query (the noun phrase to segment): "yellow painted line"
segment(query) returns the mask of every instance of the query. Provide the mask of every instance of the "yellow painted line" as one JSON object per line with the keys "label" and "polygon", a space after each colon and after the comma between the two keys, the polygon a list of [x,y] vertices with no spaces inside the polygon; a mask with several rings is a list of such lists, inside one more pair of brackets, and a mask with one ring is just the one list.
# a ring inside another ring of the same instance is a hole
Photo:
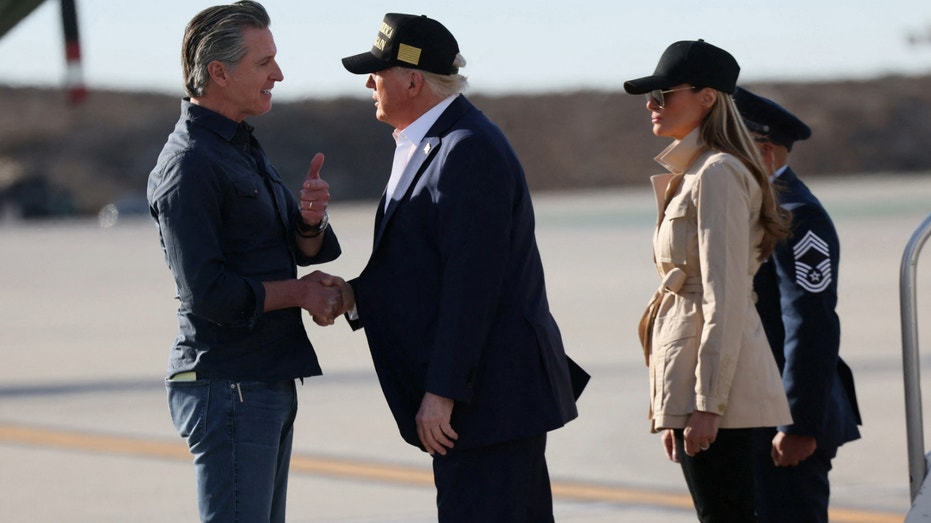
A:
{"label": "yellow painted line", "polygon": [[587,501],[611,502],[620,503],[630,503],[642,505],[654,505],[669,508],[686,509],[691,510],[693,506],[691,498],[688,494],[661,493],[657,491],[583,483],[569,483],[556,481],[551,484],[554,497]]}
{"label": "yellow painted line", "polygon": [[175,442],[166,442],[84,433],[72,431],[3,424],[0,424],[0,441],[44,447],[50,447],[71,450],[80,450],[120,454],[140,455],[150,457],[184,458],[189,461],[192,459],[186,445]]}
{"label": "yellow painted line", "polygon": [[304,454],[293,454],[291,461],[291,471],[352,479],[360,479],[426,486],[434,486],[433,474],[431,469],[371,463],[311,456]]}
{"label": "yellow painted line", "polygon": [[[63,449],[149,457],[169,458],[187,461],[192,459],[185,444],[181,441],[173,442],[127,437],[103,435],[72,431],[0,423],[0,442]],[[433,486],[433,477],[431,469],[335,459],[296,453],[292,455],[291,468],[293,472],[332,477],[424,486]],[[690,495],[657,492],[652,490],[629,488],[604,485],[555,481],[552,485],[553,495],[557,498],[585,501],[623,503],[690,510],[692,505]],[[831,507],[829,517],[833,523],[901,523],[906,514]]]}

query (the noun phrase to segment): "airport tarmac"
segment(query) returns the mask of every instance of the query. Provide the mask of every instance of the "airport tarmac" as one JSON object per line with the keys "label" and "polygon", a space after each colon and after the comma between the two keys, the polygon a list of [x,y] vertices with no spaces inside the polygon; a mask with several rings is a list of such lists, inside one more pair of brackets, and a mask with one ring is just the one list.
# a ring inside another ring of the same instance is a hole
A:
{"label": "airport tarmac", "polygon": [[[168,418],[163,380],[169,346],[176,331],[172,281],[161,254],[154,225],[146,219],[121,219],[111,228],[100,228],[95,220],[42,223],[0,221],[0,522],[197,522],[191,458]],[[696,521],[679,467],[665,460],[658,436],[648,432],[647,375],[634,328],[657,283],[648,246],[656,210],[646,182],[643,187],[580,192],[536,193],[537,235],[545,267],[550,303],[571,356],[593,376],[579,404],[580,418],[550,435],[548,453],[557,521],[569,523],[643,522],[672,523]],[[863,418],[862,439],[842,447],[832,473],[832,522],[902,522],[909,506],[899,304],[899,273],[903,251],[911,235],[931,211],[931,175],[822,178],[810,184],[834,217],[842,241],[839,312],[843,328],[842,355],[854,371]],[[326,374],[302,385],[289,492],[289,522],[410,523],[436,521],[429,457],[401,441],[376,382],[363,333],[354,333],[342,322],[325,329],[306,322]],[[330,218],[343,246],[343,257],[318,269],[351,278],[361,270],[370,252],[374,202],[342,204],[334,193]],[[919,322],[931,326],[931,252],[918,264]]]}

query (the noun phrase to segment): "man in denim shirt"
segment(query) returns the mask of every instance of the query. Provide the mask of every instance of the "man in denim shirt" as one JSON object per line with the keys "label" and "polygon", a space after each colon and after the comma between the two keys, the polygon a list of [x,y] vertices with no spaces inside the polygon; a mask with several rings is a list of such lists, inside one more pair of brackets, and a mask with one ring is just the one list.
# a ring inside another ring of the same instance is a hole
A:
{"label": "man in denim shirt", "polygon": [[297,202],[268,160],[244,119],[267,112],[271,107],[271,88],[284,78],[275,60],[276,50],[265,9],[256,2],[244,1],[205,9],[188,23],[183,42],[183,68],[187,98],[182,102],[180,118],[149,177],[148,199],[152,216],[157,222],[165,257],[177,285],[179,332],[170,351],[167,385],[171,416],[180,435],[186,439],[194,458],[201,521],[284,522],[287,480],[297,402],[294,379],[322,374],[302,321],[302,310],[330,317],[342,308],[339,291],[318,271],[298,279],[296,266],[331,261],[340,254],[340,246],[327,221],[328,185],[319,175],[324,156],[315,156]]}

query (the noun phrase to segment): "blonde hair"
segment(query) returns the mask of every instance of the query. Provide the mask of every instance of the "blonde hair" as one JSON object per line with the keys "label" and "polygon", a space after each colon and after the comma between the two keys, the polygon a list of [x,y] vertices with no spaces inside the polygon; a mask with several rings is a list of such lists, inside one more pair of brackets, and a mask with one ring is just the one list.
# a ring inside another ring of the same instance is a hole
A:
{"label": "blonde hair", "polygon": [[762,203],[759,220],[764,232],[759,245],[759,260],[765,260],[773,251],[777,243],[787,238],[790,233],[791,213],[777,204],[773,187],[769,180],[769,175],[750,134],[741,118],[731,95],[717,90],[717,100],[703,120],[699,130],[701,141],[710,148],[735,156],[746,166],[762,190]]}
{"label": "blonde hair", "polygon": [[[433,94],[440,98],[445,98],[463,92],[468,86],[467,77],[462,75],[457,72],[450,75],[443,75],[420,70],[419,71],[423,76],[426,84]],[[466,65],[466,61],[462,55],[457,53],[455,58],[453,64],[457,71]]]}

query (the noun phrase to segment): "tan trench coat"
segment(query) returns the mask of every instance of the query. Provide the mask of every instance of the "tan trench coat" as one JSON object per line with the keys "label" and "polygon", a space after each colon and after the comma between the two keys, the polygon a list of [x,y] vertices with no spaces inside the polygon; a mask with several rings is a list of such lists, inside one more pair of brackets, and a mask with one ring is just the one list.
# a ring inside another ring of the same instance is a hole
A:
{"label": "tan trench coat", "polygon": [[652,431],[683,427],[695,409],[721,414],[721,429],[789,425],[792,420],[779,372],[754,305],[752,279],[760,264],[757,247],[764,233],[757,220],[762,202],[760,187],[740,161],[731,155],[709,150],[699,144],[696,130],[687,137],[669,146],[655,159],[671,172],[651,177],[660,213],[653,241],[655,265],[663,283],[654,298],[655,317],[646,347],[650,375]]}

